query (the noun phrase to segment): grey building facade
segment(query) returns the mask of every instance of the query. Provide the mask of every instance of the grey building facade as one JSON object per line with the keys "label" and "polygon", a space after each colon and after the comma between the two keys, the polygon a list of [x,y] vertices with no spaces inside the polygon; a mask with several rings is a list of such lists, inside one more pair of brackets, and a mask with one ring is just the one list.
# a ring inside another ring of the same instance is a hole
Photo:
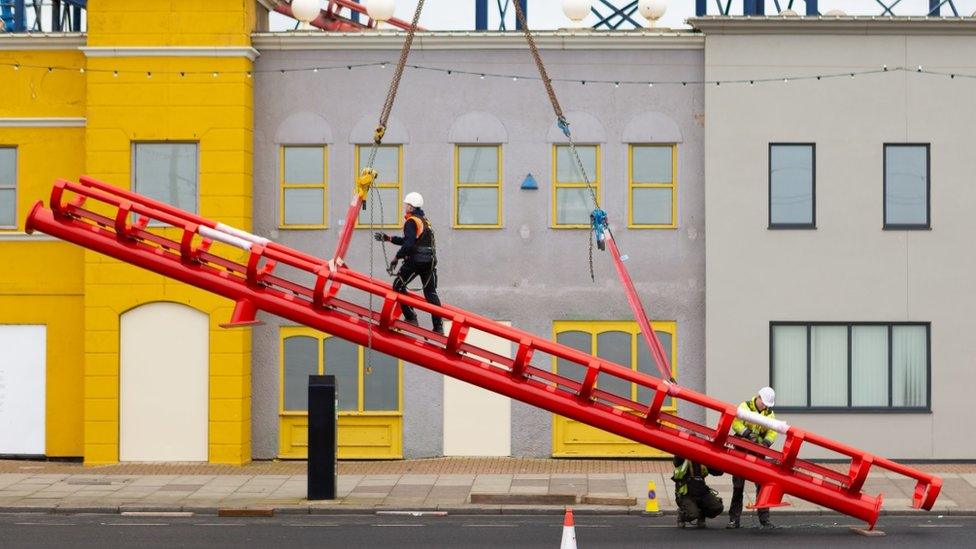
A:
{"label": "grey building facade", "polygon": [[[418,35],[408,63],[441,71],[410,68],[405,72],[384,144],[392,146],[379,157],[388,234],[399,231],[402,195],[420,191],[437,239],[441,300],[549,338],[566,328],[569,340],[590,324],[595,346],[601,331],[623,329],[609,321],[632,323],[633,318],[607,255],[594,250],[595,282],[591,282],[587,263],[589,230],[569,218],[581,215],[577,186],[554,192],[555,180],[571,180],[563,161],[565,138],[557,128],[542,84],[536,79],[489,76],[537,76],[524,39],[516,33],[425,33]],[[685,386],[705,390],[705,235],[703,88],[679,83],[700,80],[704,74],[704,38],[695,32],[577,33],[549,32],[537,37],[552,78],[575,80],[554,85],[587,162],[598,174],[600,204],[607,212],[651,319],[670,322],[678,378]],[[403,38],[388,34],[270,33],[253,36],[260,55],[255,67],[254,232],[324,258],[332,253],[351,194],[357,159],[368,149],[393,68]],[[553,435],[555,421],[550,413],[515,402],[495,402],[479,410],[473,394],[422,368],[404,364],[396,393],[386,387],[400,419],[384,427],[369,426],[369,385],[378,368],[361,355],[358,373],[359,406],[350,392],[340,445],[347,444],[350,457],[426,457],[479,452],[463,438],[503,436],[486,454],[547,457],[562,452]],[[271,318],[253,331],[253,457],[302,457],[301,402],[288,403],[288,378],[300,379],[301,368],[286,375],[284,361],[303,360],[330,372],[329,356],[355,357],[352,350],[329,349],[327,341]],[[357,229],[346,261],[354,268],[386,279],[383,254],[365,228]],[[588,448],[562,450],[563,455],[629,455],[628,451],[591,433]],[[668,217],[657,182],[645,196],[639,181],[665,181],[662,170],[670,174],[674,213]],[[671,221],[672,228],[637,228],[647,207]],[[290,183],[303,178],[324,182],[311,190]],[[283,345],[289,334],[308,339],[286,350]],[[679,82],[671,85],[619,84],[613,81]],[[492,217],[493,194],[500,200],[499,220]],[[474,154],[498,155],[497,162],[472,159]],[[387,451],[368,449],[375,434]],[[654,197],[632,209],[631,196]],[[284,223],[310,215],[316,223],[292,223]],[[538,189],[523,188],[530,173]],[[488,184],[468,194],[465,184]],[[550,367],[550,359],[538,358],[539,365]]]}
{"label": "grey building facade", "polygon": [[778,390],[778,416],[804,428],[892,458],[972,459],[976,445],[964,421],[973,381],[973,281],[976,265],[966,245],[973,232],[973,136],[976,114],[971,105],[976,83],[952,74],[971,74],[976,51],[976,19],[818,17],[692,19],[692,25],[706,34],[706,79],[741,82],[706,86],[707,393],[728,401],[741,401],[769,382]]}

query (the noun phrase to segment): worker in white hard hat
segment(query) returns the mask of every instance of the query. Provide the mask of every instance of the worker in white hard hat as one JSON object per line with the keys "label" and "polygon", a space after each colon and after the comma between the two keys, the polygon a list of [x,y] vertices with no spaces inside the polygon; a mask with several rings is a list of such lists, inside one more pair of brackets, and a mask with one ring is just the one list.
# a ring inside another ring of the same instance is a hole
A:
{"label": "worker in white hard hat", "polygon": [[[776,439],[777,432],[764,426],[747,422],[738,418],[731,423],[734,435],[769,448]],[[739,409],[754,412],[774,420],[775,415],[772,409],[775,403],[775,391],[769,386],[760,388],[755,396],[739,405]],[[733,476],[733,493],[729,509],[729,522],[726,528],[739,528],[743,502],[745,478]],[[762,528],[774,528],[770,521],[768,508],[761,508],[756,511]],[[756,484],[757,498],[761,485]]]}
{"label": "worker in white hard hat", "polygon": [[[393,285],[396,292],[407,293],[407,285],[419,275],[421,281],[425,298],[430,304],[441,305],[437,292],[437,263],[434,233],[423,211],[423,198],[418,192],[411,192],[404,197],[404,212],[403,237],[391,236],[380,232],[374,233],[374,238],[379,241],[388,241],[401,247],[387,270],[391,273],[397,270]],[[414,325],[418,323],[416,312],[409,306],[401,305],[405,321]],[[432,326],[434,331],[443,334],[443,319],[432,314]],[[401,259],[403,262],[398,271],[397,264]]]}

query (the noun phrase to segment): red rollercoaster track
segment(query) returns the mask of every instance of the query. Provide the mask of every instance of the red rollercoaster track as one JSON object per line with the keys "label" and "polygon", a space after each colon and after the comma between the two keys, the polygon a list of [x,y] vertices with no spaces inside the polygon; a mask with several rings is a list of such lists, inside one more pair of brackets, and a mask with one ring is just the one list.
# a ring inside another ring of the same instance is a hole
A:
{"label": "red rollercoaster track", "polygon": [[[335,258],[324,260],[93,179],[82,177],[79,183],[59,181],[53,187],[48,209],[39,201],[30,212],[26,232],[39,231],[225,297],[237,302],[229,327],[254,324],[256,311],[262,310],[421,366],[653,447],[681,456],[763,485],[754,508],[780,506],[785,493],[865,521],[872,529],[879,515],[883,497],[861,491],[871,469],[880,468],[916,480],[912,506],[930,511],[943,485],[940,478],[789,425],[744,411],[730,404],[449,305],[433,306],[417,295],[395,293],[390,285],[348,268],[342,260],[369,183],[359,189],[350,207]],[[729,435],[735,417],[762,424],[786,435],[782,452]],[[440,335],[400,320],[400,307],[404,304],[453,321],[448,335]],[[719,413],[716,425],[697,423],[661,410],[669,397]],[[472,328],[511,341],[515,358],[498,355],[465,342]],[[653,391],[651,402],[634,402],[631,398],[600,389],[599,380],[618,378]],[[841,472],[799,457],[801,447],[816,446],[850,460]],[[586,369],[581,382],[532,364],[533,356],[538,363],[552,356]],[[290,280],[275,270],[282,265],[313,275],[315,282],[309,286]],[[371,295],[382,304],[377,312],[356,304]]]}

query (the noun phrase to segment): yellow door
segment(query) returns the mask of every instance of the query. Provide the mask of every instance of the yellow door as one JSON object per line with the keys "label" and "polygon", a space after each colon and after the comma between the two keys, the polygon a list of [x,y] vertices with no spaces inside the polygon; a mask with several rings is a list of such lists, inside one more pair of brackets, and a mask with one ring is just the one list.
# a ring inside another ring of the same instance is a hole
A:
{"label": "yellow door", "polygon": [[[554,325],[554,334],[557,342],[587,353],[653,376],[659,376],[658,370],[635,321],[556,321]],[[665,457],[671,455],[658,450],[571,419],[553,414],[553,456],[558,457]],[[612,377],[601,377],[598,381],[598,387],[618,395],[629,395],[632,400],[649,404],[653,395],[651,390]],[[677,376],[676,335],[676,322],[656,321],[651,324],[671,362],[672,375]],[[583,381],[584,367],[555,358],[552,370],[577,381]],[[673,401],[663,409],[674,411]]]}
{"label": "yellow door", "polygon": [[402,366],[399,360],[378,352],[370,352],[350,342],[305,327],[283,327],[280,331],[280,399],[279,458],[307,459],[308,432],[307,391],[308,374],[336,375],[339,406],[338,435],[338,458],[343,459],[402,459]]}

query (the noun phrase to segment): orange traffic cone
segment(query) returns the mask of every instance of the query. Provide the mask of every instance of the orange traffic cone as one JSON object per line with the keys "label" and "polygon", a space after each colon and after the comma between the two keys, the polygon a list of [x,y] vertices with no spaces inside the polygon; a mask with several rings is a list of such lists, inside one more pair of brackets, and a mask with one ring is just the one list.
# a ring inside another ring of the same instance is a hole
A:
{"label": "orange traffic cone", "polygon": [[577,549],[575,527],[572,509],[568,506],[565,513],[564,524],[561,542],[560,549]]}

